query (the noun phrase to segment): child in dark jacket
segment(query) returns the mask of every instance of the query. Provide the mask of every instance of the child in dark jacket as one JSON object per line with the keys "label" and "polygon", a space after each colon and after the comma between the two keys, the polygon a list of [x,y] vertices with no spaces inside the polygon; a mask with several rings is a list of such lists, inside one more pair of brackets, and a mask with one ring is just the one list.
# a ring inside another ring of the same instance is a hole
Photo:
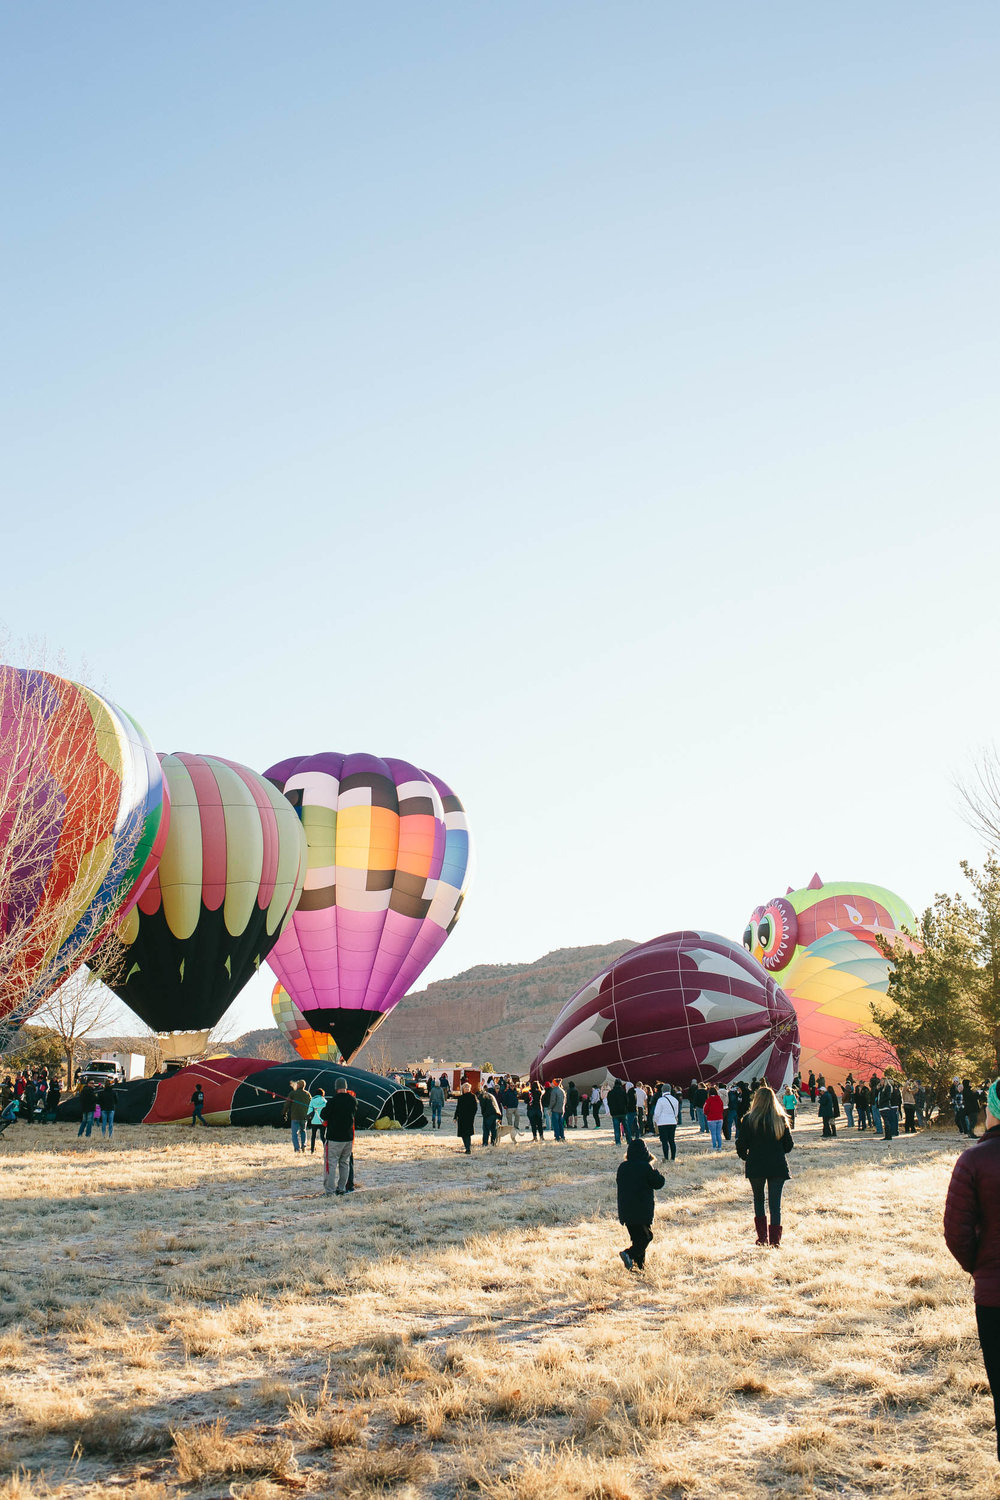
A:
{"label": "child in dark jacket", "polygon": [[630,1236],[630,1245],[619,1254],[627,1269],[644,1270],[646,1250],[652,1238],[652,1225],[654,1214],[654,1189],[664,1187],[664,1176],[652,1166],[652,1158],[644,1142],[638,1138],[629,1143],[625,1159],[617,1168],[618,1221],[625,1226]]}

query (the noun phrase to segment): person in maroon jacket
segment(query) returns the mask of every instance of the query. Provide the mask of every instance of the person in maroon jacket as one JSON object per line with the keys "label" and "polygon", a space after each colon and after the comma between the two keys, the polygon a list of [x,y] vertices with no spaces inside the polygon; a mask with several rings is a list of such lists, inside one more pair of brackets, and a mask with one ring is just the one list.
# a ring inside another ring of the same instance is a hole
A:
{"label": "person in maroon jacket", "polygon": [[986,1372],[994,1402],[998,1456],[1000,1460],[1000,1079],[989,1085],[985,1132],[975,1145],[964,1150],[955,1163],[946,1200],[944,1226],[946,1245],[963,1269],[973,1275],[977,1326]]}

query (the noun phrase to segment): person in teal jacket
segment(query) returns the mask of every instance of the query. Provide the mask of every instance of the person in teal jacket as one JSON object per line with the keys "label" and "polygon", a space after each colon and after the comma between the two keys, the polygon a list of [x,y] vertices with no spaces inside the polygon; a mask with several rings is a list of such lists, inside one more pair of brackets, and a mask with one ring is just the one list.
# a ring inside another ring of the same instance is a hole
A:
{"label": "person in teal jacket", "polygon": [[312,1095],[307,1117],[307,1121],[310,1131],[310,1153],[315,1155],[315,1141],[318,1133],[322,1144],[326,1139],[326,1127],[322,1117],[322,1112],[327,1102],[327,1097],[323,1088],[316,1088]]}

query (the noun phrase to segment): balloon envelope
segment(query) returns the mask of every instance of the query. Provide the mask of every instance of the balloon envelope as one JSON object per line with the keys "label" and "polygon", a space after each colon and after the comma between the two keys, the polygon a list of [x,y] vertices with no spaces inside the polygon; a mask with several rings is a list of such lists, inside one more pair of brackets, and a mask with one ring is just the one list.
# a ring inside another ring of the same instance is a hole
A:
{"label": "balloon envelope", "polygon": [[113,925],[145,889],[157,866],[169,827],[169,800],[155,754],[141,729],[129,715],[90,689],[51,673],[0,666],[0,1042],[12,1033],[71,970],[93,953]]}
{"label": "balloon envelope", "polygon": [[[356,1129],[377,1128],[378,1121],[395,1120],[405,1128],[418,1129],[427,1125],[422,1103],[414,1091],[389,1079],[361,1070],[328,1063],[280,1065],[258,1058],[221,1057],[201,1060],[172,1072],[117,1085],[116,1123],[168,1123],[191,1120],[191,1096],[197,1083],[204,1089],[204,1117],[214,1125],[279,1125],[283,1120],[288,1096],[295,1081],[302,1078],[312,1094],[321,1089],[331,1097],[340,1077],[357,1097]],[[79,1094],[66,1098],[58,1110],[58,1119],[80,1121],[82,1111]]]}
{"label": "balloon envelope", "polygon": [[694,931],[672,932],[629,950],[574,995],[562,1009],[531,1069],[533,1077],[544,1080],[560,1077],[590,1088],[609,1075],[630,1082],[688,1084],[693,1077],[717,1085],[757,1075],[777,1088],[793,1075],[799,1054],[794,1007],[772,978],[737,944],[717,934]]}
{"label": "balloon envelope", "polygon": [[275,984],[272,994],[272,1012],[277,1028],[283,1033],[300,1057],[308,1061],[338,1063],[342,1060],[334,1039],[327,1033],[317,1032],[310,1027],[294,1002],[279,982]]}
{"label": "balloon envelope", "polygon": [[442,780],[404,761],[332,752],[284,760],[264,773],[299,810],[308,848],[308,869],[298,909],[267,960],[311,1028],[331,1034],[344,1056],[350,1058],[401,998],[442,945],[458,917],[468,876],[469,838],[463,805]]}
{"label": "balloon envelope", "polygon": [[273,946],[299,897],[305,870],[305,843],[296,811],[268,782],[247,767],[216,757],[177,753],[161,757],[163,773],[170,790],[171,822],[160,864],[138,902],[115,933],[109,982],[121,999],[151,1027],[161,1033],[205,1031],[216,1023]]}
{"label": "balloon envelope", "polygon": [[802,1071],[813,1069],[830,1078],[844,1076],[847,1071],[896,1064],[895,1054],[880,1037],[871,1012],[872,1001],[885,999],[893,964],[882,952],[878,941],[913,943],[907,934],[917,926],[913,912],[903,900],[885,888],[861,882],[822,883],[817,875],[810,884],[755,908],[744,932],[744,945],[780,983],[793,1002],[799,1021]]}

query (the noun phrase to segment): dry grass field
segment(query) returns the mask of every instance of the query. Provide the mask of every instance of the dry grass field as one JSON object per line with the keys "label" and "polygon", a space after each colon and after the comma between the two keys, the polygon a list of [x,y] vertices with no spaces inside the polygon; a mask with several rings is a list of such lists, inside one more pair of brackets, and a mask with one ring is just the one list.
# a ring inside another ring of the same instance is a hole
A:
{"label": "dry grass field", "polygon": [[14,1127],[0,1143],[3,1243],[0,1265],[0,1500],[127,1496],[142,1500],[396,1495],[397,1500],[473,1495],[499,1500],[842,1496],[1000,1496],[990,1406],[975,1338],[970,1282],[949,1259],[940,1236],[942,1200],[959,1141],[953,1130],[884,1143],[845,1130],[836,1143],[820,1142],[816,1118],[806,1115],[797,1134],[780,1251],[754,1249],[749,1195],[732,1148],[715,1157],[689,1125],[661,1194],[646,1277],[627,1274],[616,1255],[625,1240],[615,1218],[611,1131],[571,1133],[565,1145],[508,1144],[465,1158],[453,1132],[369,1133],[358,1138],[358,1193],[341,1201],[321,1196],[320,1157],[295,1158],[283,1131],[119,1127],[113,1143],[77,1141],[74,1126]]}

